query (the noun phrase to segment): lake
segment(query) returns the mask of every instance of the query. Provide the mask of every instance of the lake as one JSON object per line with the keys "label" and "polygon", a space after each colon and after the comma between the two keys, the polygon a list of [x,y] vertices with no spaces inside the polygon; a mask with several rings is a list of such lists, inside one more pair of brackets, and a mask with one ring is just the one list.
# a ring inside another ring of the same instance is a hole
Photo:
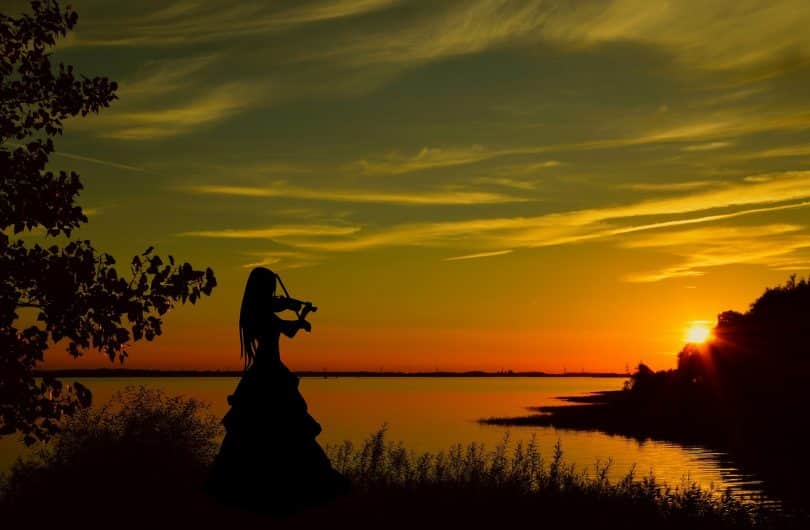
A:
{"label": "lake", "polygon": [[[311,414],[322,424],[323,431],[318,439],[323,446],[347,440],[359,443],[384,425],[388,426],[388,440],[403,441],[407,447],[417,451],[443,451],[457,443],[481,442],[491,450],[508,433],[512,442],[527,441],[534,436],[544,458],[549,458],[555,443],[560,440],[567,462],[576,464],[578,469],[593,468],[596,463],[612,459],[611,478],[620,479],[634,466],[638,477],[653,472],[657,479],[677,487],[685,480],[707,487],[731,488],[735,495],[745,498],[760,494],[759,483],[728,464],[723,455],[697,447],[684,447],[676,444],[650,441],[640,443],[631,439],[594,432],[581,432],[542,427],[502,427],[482,425],[475,420],[485,417],[523,415],[529,406],[560,404],[559,396],[583,395],[595,391],[619,389],[625,380],[621,378],[552,377],[542,378],[479,378],[343,377],[329,378],[307,377],[301,379],[300,389],[308,403]],[[183,394],[209,402],[214,415],[221,416],[228,410],[226,398],[234,389],[239,379],[230,377],[188,377],[166,378],[145,377],[141,378],[89,378],[81,381],[93,391],[95,404],[106,402],[117,390],[129,385],[142,385],[160,388],[172,395]],[[0,438],[0,472],[7,470],[16,458],[28,452],[19,439],[12,437]]]}

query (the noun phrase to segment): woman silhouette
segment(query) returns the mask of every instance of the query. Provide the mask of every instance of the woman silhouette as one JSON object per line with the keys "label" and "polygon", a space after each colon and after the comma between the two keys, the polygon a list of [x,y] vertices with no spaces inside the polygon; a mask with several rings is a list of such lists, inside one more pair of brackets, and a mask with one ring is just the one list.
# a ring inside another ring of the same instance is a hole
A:
{"label": "woman silhouette", "polygon": [[[245,371],[234,393],[227,398],[231,408],[223,419],[226,435],[213,465],[208,484],[208,490],[224,501],[267,512],[288,512],[323,501],[348,489],[347,480],[331,467],[329,460],[315,439],[321,431],[320,424],[307,412],[307,405],[298,389],[299,379],[280,360],[279,341],[281,333],[291,338],[301,329],[311,331],[311,324],[304,319],[314,308],[311,304],[275,295],[279,277],[268,269],[261,267],[252,270],[248,279],[242,302],[239,322],[241,353],[245,363]],[[284,320],[275,314],[285,310],[295,311],[299,317],[294,320]]]}

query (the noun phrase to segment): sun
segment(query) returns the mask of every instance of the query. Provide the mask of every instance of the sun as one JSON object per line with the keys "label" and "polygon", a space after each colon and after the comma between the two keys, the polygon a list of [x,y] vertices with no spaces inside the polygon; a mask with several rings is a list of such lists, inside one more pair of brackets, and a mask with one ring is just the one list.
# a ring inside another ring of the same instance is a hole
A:
{"label": "sun", "polygon": [[686,342],[695,344],[707,342],[711,336],[711,328],[709,323],[705,321],[693,321],[686,330],[684,338],[685,338]]}

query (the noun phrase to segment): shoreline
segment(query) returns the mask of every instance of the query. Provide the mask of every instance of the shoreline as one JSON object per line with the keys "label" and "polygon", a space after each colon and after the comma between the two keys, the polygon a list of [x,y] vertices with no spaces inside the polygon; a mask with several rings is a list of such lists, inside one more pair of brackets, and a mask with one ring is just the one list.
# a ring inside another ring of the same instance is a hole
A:
{"label": "shoreline", "polygon": [[[376,371],[296,371],[295,376],[306,377],[337,378],[341,377],[412,378],[522,378],[530,377],[537,378],[565,378],[576,377],[599,378],[627,378],[629,375],[610,372],[569,372],[561,374],[544,372],[497,372],[475,371],[456,372],[448,371],[418,372]],[[240,370],[173,370],[98,368],[100,369],[91,369],[39,370],[34,373],[38,377],[54,377],[58,378],[73,377],[91,378],[138,377],[241,377],[244,372]]]}
{"label": "shoreline", "polygon": [[781,423],[777,417],[768,425],[754,426],[738,417],[729,418],[722,414],[721,408],[710,405],[697,408],[694,403],[665,404],[656,401],[640,402],[627,390],[599,391],[585,396],[563,396],[557,398],[569,404],[532,407],[526,407],[532,413],[521,416],[482,418],[478,420],[481,424],[499,426],[537,426],[578,431],[597,431],[605,434],[629,438],[638,442],[653,441],[675,443],[684,447],[699,447],[722,454],[733,466],[761,481],[763,490],[770,496],[792,507],[807,509],[810,484],[805,479],[810,471],[810,464],[803,459],[806,438],[801,427]]}

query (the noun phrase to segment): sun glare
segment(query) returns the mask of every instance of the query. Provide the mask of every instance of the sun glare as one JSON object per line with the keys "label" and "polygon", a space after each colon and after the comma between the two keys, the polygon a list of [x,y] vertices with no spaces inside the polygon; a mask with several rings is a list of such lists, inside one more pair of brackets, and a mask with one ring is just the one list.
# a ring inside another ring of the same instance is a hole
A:
{"label": "sun glare", "polygon": [[711,328],[709,323],[704,321],[695,321],[690,324],[685,333],[685,340],[689,343],[704,343],[711,337]]}

